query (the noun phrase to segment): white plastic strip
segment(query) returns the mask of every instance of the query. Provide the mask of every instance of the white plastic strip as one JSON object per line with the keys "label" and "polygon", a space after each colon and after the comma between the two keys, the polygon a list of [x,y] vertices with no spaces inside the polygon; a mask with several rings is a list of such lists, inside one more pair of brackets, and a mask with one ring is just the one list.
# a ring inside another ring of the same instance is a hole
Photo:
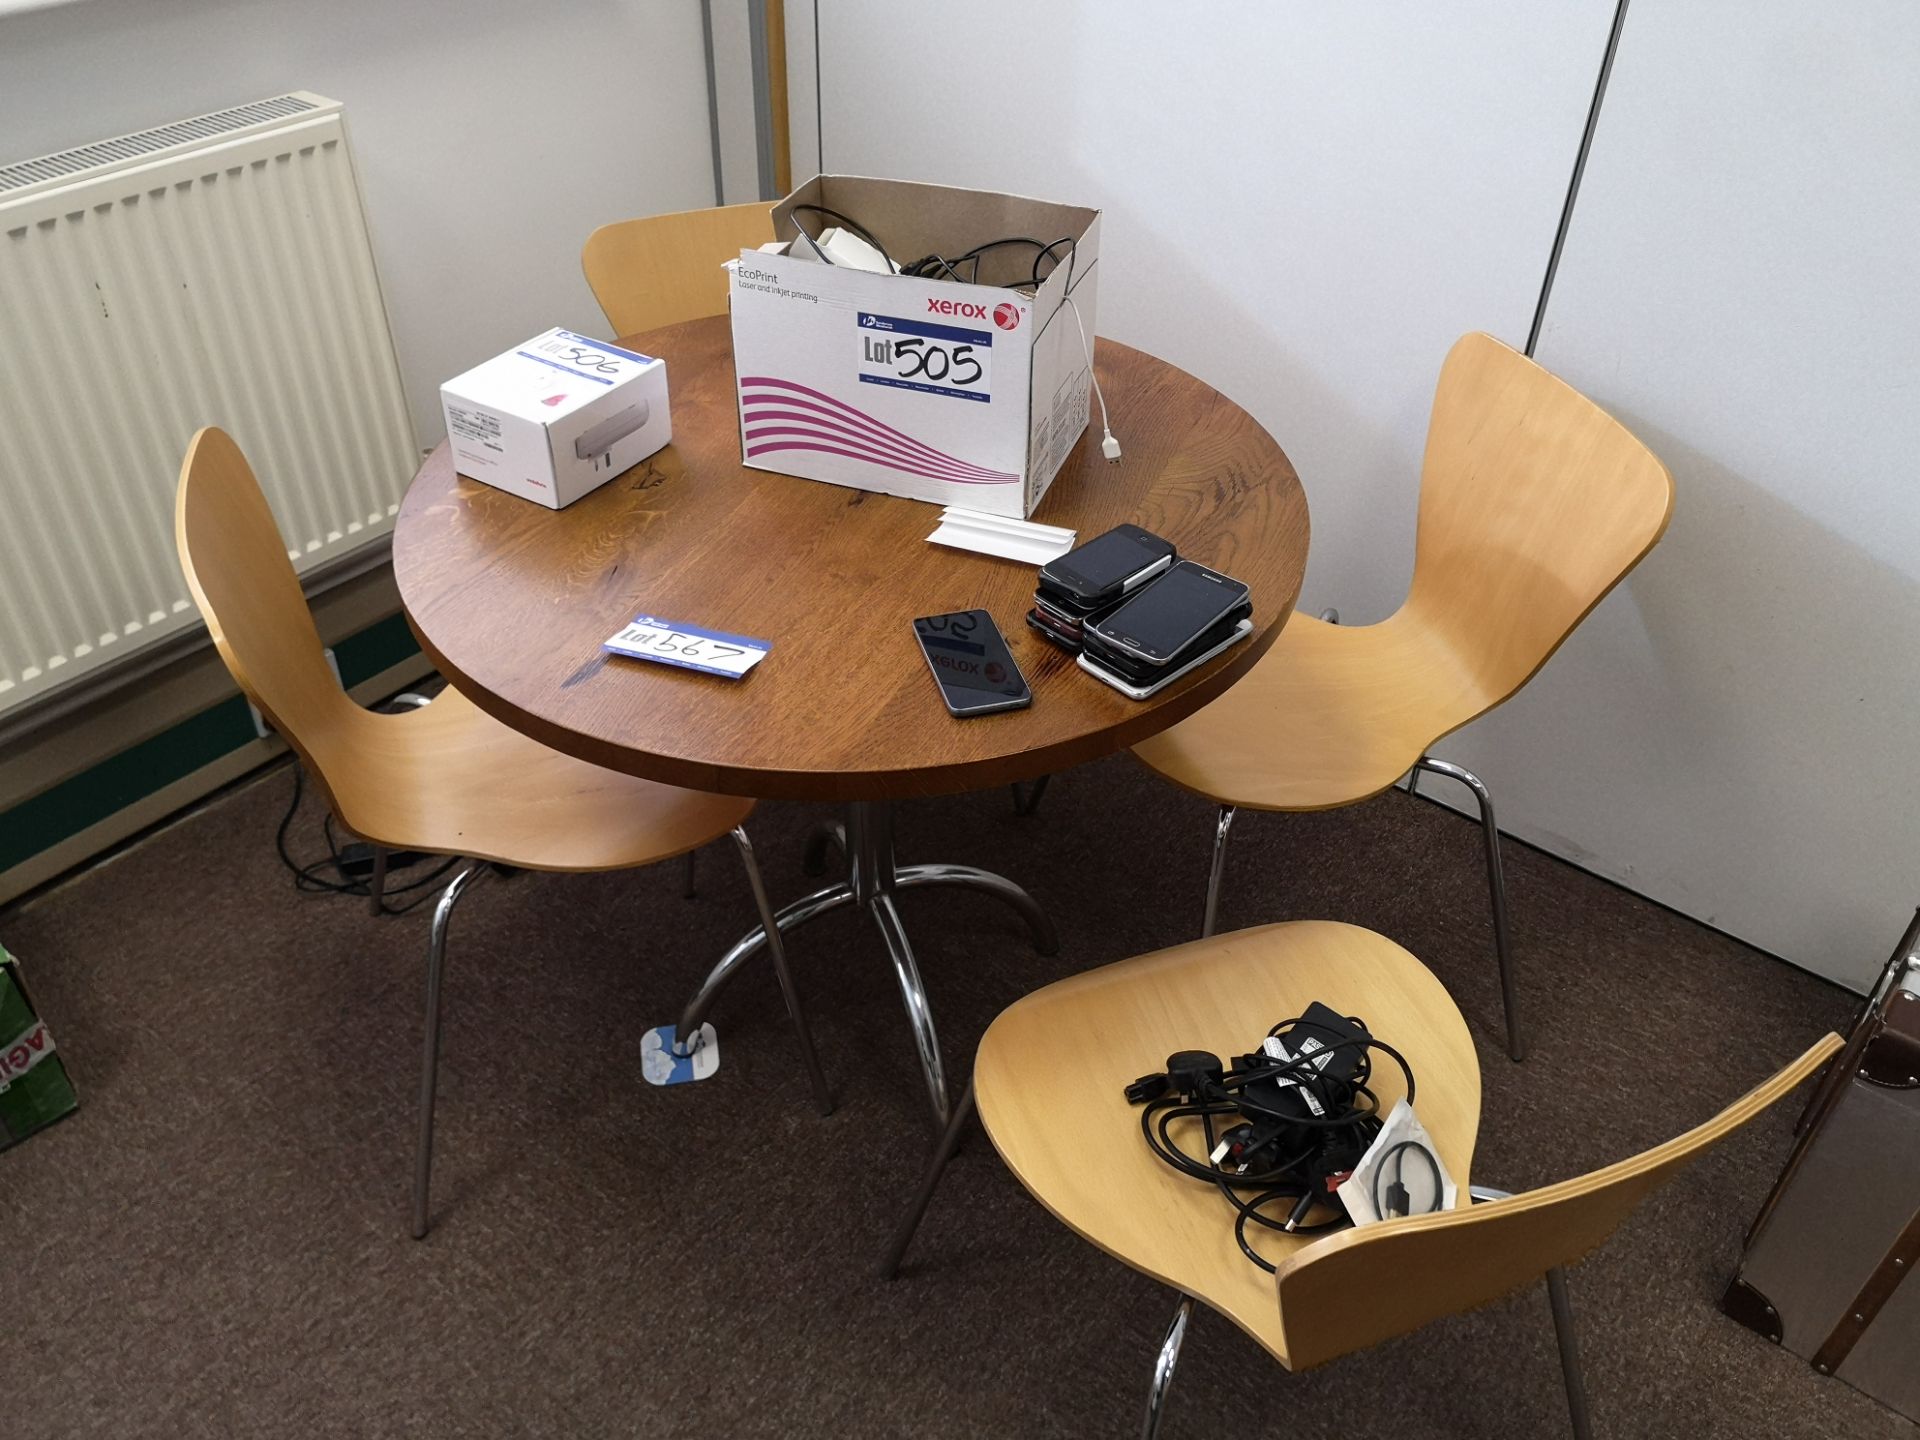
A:
{"label": "white plastic strip", "polygon": [[1074,530],[947,506],[940,525],[927,538],[929,542],[1042,566],[1073,549],[1077,537]]}

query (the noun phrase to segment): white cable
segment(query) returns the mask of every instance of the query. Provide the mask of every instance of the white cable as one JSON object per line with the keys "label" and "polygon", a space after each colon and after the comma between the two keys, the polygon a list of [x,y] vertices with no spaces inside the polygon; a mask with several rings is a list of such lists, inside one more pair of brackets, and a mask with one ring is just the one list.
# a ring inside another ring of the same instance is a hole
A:
{"label": "white cable", "polygon": [[1072,311],[1082,342],[1095,394],[1101,408],[1103,429],[1102,453],[1110,463],[1117,463],[1122,457],[1121,445],[1112,433],[1107,406],[1094,367],[1090,343],[1073,297],[1070,293],[1063,297],[1064,304]]}

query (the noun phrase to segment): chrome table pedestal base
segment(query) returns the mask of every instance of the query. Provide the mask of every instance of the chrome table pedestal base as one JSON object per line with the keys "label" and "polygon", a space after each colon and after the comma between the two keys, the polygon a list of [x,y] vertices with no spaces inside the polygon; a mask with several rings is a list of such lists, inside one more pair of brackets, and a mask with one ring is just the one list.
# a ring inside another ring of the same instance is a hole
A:
{"label": "chrome table pedestal base", "polygon": [[[952,864],[895,865],[892,805],[885,802],[853,802],[848,809],[844,838],[848,878],[810,893],[780,909],[773,919],[782,936],[814,917],[855,904],[872,917],[886,947],[906,1009],[927,1086],[936,1131],[945,1131],[951,1114],[948,1084],[926,990],[894,898],[899,890],[929,886],[957,886],[982,891],[1007,903],[1025,919],[1037,951],[1051,956],[1059,946],[1051,920],[1026,891],[1001,876],[975,867]],[[764,926],[749,931],[722,956],[683,1012],[676,1034],[696,1035],[718,995],[740,968],[767,944]],[[824,842],[815,841],[810,858],[822,859]]]}

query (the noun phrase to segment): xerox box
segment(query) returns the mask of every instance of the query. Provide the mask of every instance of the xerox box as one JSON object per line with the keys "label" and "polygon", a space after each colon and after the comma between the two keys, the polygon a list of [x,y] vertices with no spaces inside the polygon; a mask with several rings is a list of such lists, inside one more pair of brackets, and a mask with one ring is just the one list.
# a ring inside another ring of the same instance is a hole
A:
{"label": "xerox box", "polygon": [[443,384],[443,411],[456,472],[554,509],[562,508],[658,451],[671,440],[665,361],[555,328]]}
{"label": "xerox box", "polygon": [[[1087,426],[1091,374],[1088,357],[1096,323],[1100,211],[984,191],[859,177],[821,176],[807,182],[773,209],[776,241],[789,241],[784,254],[748,250],[731,267],[732,326],[745,464],[827,482],[1017,517],[1031,514]],[[822,209],[850,218],[899,266],[940,256],[938,280],[825,263],[800,232],[817,235],[827,222]]]}

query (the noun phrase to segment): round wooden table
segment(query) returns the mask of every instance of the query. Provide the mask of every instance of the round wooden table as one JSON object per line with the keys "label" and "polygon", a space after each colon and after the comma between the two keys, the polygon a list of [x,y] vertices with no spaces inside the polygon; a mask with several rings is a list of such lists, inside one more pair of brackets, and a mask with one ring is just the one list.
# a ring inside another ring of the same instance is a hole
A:
{"label": "round wooden table", "polygon": [[[1092,536],[1127,521],[1169,538],[1181,554],[1247,582],[1254,604],[1252,637],[1146,702],[1136,702],[1097,682],[1023,623],[1036,580],[1033,566],[926,544],[940,514],[936,506],[746,468],[742,463],[728,318],[720,315],[624,339],[622,344],[667,359],[675,443],[558,513],[456,475],[445,443],[429,456],[405,496],[392,539],[396,581],[414,633],[450,683],[499,720],[572,756],[649,779],[717,793],[846,802],[848,879],[795,902],[777,916],[781,930],[848,902],[871,911],[885,939],[913,1021],[937,1121],[947,1118],[946,1086],[926,999],[892,896],[902,886],[955,884],[987,889],[1021,910],[1043,950],[1052,948],[1051,924],[1022,889],[991,873],[953,865],[894,865],[890,801],[1023,781],[1117,751],[1175,723],[1222,693],[1270,647],[1296,602],[1308,546],[1307,504],[1282,448],[1242,409],[1179,368],[1108,340],[1099,342],[1096,366],[1126,455],[1108,464],[1092,431],[1081,437],[1033,518]],[[912,633],[914,617],[977,607],[994,615],[1034,693],[1031,708],[960,721],[948,716]],[[741,681],[610,656],[601,644],[640,612],[770,641],[770,654]],[[720,987],[765,940],[757,928],[723,957],[682,1018],[678,1035],[693,1036]]]}

